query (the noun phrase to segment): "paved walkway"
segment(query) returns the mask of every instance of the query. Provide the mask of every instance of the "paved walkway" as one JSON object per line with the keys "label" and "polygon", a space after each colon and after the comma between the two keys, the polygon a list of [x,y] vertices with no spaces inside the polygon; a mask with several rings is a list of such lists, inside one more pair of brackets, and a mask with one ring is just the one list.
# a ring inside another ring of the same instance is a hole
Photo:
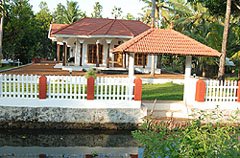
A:
{"label": "paved walkway", "polygon": [[186,106],[183,101],[157,101],[155,102],[154,100],[150,101],[143,100],[142,103],[143,107],[146,107],[148,112],[148,115],[150,115],[154,118],[158,119],[163,118],[170,118],[172,117],[182,119],[187,119],[191,118],[189,116],[191,113],[191,107]]}
{"label": "paved walkway", "polygon": [[[34,64],[33,64],[19,68],[13,70],[2,72],[2,74],[27,74],[44,75],[70,75],[70,72],[65,70],[53,68],[56,63],[36,63]],[[156,74],[154,78],[158,78],[173,79],[183,79],[184,77],[184,75],[180,74],[166,74],[162,73],[164,74],[157,75]],[[97,76],[103,76],[122,77],[126,77],[129,75],[123,74],[97,74]],[[85,72],[73,71],[72,74],[74,76],[84,76],[85,74]],[[145,78],[153,78],[148,74],[137,74],[136,76],[138,77]]]}

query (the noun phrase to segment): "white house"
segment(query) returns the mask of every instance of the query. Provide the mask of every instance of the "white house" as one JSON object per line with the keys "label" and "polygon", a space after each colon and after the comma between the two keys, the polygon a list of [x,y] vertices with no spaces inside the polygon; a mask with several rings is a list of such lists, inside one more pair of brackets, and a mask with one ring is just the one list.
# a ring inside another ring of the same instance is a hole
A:
{"label": "white house", "polygon": [[[69,25],[65,24],[51,24],[49,31],[49,38],[53,41],[57,41],[57,61],[59,64],[55,67],[63,68],[69,66],[86,68],[91,67],[99,67],[99,69],[113,69],[111,68],[127,69],[129,62],[129,58],[128,54],[118,53],[112,54],[111,51],[114,48],[138,35],[142,33],[150,28],[149,26],[139,21],[133,20],[108,19],[104,18],[84,18],[74,23]],[[135,55],[135,62],[134,60],[135,67],[144,72],[150,72],[151,63],[150,56],[139,53]],[[74,57],[74,62],[68,64],[67,59],[70,57]]]}

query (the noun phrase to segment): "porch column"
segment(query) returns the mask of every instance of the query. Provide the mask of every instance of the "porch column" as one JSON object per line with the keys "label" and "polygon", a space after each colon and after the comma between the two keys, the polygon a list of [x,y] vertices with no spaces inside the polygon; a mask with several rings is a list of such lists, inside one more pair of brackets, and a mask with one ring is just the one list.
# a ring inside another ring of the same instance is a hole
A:
{"label": "porch column", "polygon": [[[74,65],[77,66],[78,66],[78,61],[77,63],[78,59],[78,44],[79,46],[78,41],[77,39],[75,43],[74,42],[75,46],[74,57]],[[80,57],[79,56],[79,58],[80,58]]]}
{"label": "porch column", "polygon": [[66,53],[65,50],[66,52],[65,46],[66,48],[66,44],[67,43],[63,42],[63,47],[62,60],[62,65],[65,66],[66,64],[65,57]]}
{"label": "porch column", "polygon": [[134,53],[129,53],[128,57],[129,55],[129,63],[128,76],[129,78],[133,78],[134,76]]}
{"label": "porch column", "polygon": [[61,45],[57,43],[57,63],[61,62],[60,61],[60,49]]}
{"label": "porch column", "polygon": [[155,55],[153,53],[151,56],[151,74],[149,74],[153,77],[155,74]]}
{"label": "porch column", "polygon": [[112,41],[113,40],[107,39],[109,40],[106,40],[107,45],[108,44],[107,57],[107,68],[109,68],[109,64],[110,56],[110,45]]}
{"label": "porch column", "polygon": [[100,44],[99,40],[97,40],[96,45],[96,50],[97,48],[96,53],[96,59],[97,57],[96,62],[96,67],[99,67],[99,44]]}
{"label": "porch column", "polygon": [[196,91],[192,92],[195,87],[194,88],[192,87],[197,85],[192,85],[191,83],[193,82],[190,80],[191,74],[192,58],[192,56],[186,56],[185,67],[185,74],[184,89],[184,97],[183,99],[186,105],[187,105],[191,102],[192,98],[191,94],[194,93],[196,93],[194,92]]}
{"label": "porch column", "polygon": [[64,58],[65,62],[65,66],[67,62],[67,60],[68,48],[66,43],[64,48],[65,50],[65,56],[64,54],[65,60]]}
{"label": "porch column", "polygon": [[84,40],[79,40],[80,46],[80,66],[82,66],[82,62],[83,50],[83,46]]}

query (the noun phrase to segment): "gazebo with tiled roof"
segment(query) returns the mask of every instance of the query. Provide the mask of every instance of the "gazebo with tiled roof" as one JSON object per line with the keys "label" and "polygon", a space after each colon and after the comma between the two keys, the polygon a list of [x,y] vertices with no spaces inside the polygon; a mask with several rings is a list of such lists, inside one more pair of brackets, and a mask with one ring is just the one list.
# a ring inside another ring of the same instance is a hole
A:
{"label": "gazebo with tiled roof", "polygon": [[191,62],[192,56],[199,56],[216,57],[220,57],[221,54],[217,51],[193,39],[174,30],[170,29],[160,29],[152,28],[148,30],[126,42],[122,44],[113,50],[114,53],[126,53],[130,55],[129,68],[129,76],[133,76],[134,70],[133,66],[134,56],[135,53],[149,54],[152,55],[152,67],[155,67],[156,65],[154,58],[155,55],[160,54],[166,54],[179,55],[186,56],[186,66],[185,77],[189,77],[191,74]]}

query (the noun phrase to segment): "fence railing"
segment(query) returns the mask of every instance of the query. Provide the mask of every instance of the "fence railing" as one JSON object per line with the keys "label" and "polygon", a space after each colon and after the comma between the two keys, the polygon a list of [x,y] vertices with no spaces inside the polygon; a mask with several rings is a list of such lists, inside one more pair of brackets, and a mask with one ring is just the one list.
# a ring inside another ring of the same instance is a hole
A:
{"label": "fence railing", "polygon": [[39,76],[33,75],[4,75],[0,74],[0,97],[4,97],[21,98],[38,98],[38,86]]}
{"label": "fence railing", "polygon": [[[135,87],[134,79],[124,78],[116,78],[102,77],[95,79],[94,83],[90,86],[87,81],[86,77],[76,76],[45,76],[45,83],[43,89],[46,89],[44,100],[45,98],[50,99],[76,99],[83,100],[87,99],[88,94],[87,87],[92,87],[91,91],[94,92],[93,99],[98,100],[134,100],[134,85]],[[41,98],[39,94],[43,84],[40,81],[42,77],[35,75],[4,75],[0,74],[0,97],[5,98],[9,97],[12,98],[28,98],[32,99],[37,98]],[[136,100],[139,100],[139,93],[138,96]]]}
{"label": "fence railing", "polygon": [[48,98],[53,99],[86,99],[86,79],[85,77],[75,76],[47,76],[48,90],[47,94]]}
{"label": "fence railing", "polygon": [[132,100],[133,98],[133,94],[134,80],[129,78],[114,78],[100,77],[96,79],[95,86],[96,86],[95,91],[95,99],[100,100]]}
{"label": "fence railing", "polygon": [[238,83],[237,81],[233,81],[227,80],[223,81],[215,80],[206,80],[206,93],[205,100],[208,102],[235,102],[237,101],[237,97]]}

